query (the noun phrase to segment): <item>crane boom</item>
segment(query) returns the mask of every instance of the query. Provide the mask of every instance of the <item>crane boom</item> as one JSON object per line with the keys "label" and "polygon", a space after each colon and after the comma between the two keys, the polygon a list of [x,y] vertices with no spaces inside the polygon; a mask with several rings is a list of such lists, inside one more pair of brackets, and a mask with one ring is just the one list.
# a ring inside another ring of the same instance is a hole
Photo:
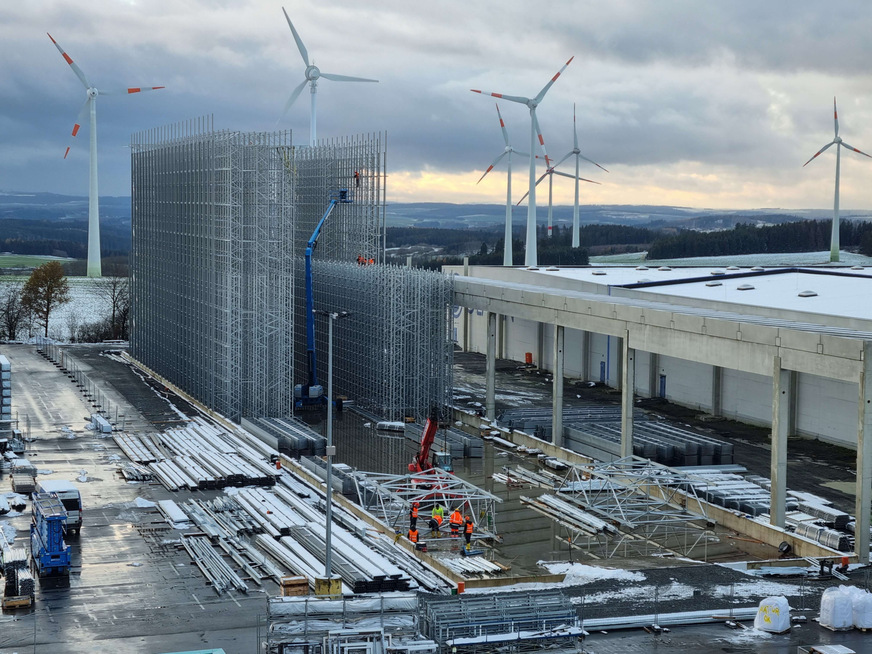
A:
{"label": "crane boom", "polygon": [[298,398],[298,404],[322,403],[324,399],[317,380],[317,373],[315,343],[315,325],[312,265],[312,257],[323,227],[338,203],[351,203],[348,189],[339,189],[332,192],[330,202],[307,243],[305,254],[306,324],[307,350],[307,375],[306,384],[297,386],[294,391]]}
{"label": "crane boom", "polygon": [[436,408],[432,408],[423,433],[419,449],[417,453],[408,467],[410,472],[415,473],[422,472],[434,467],[430,459],[430,454],[438,429],[438,412]]}

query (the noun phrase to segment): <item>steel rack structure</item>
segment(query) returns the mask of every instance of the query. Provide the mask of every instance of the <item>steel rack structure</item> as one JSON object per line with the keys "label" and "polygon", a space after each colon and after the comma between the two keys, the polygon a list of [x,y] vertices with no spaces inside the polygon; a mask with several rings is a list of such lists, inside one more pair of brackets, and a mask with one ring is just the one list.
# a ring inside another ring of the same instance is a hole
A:
{"label": "steel rack structure", "polygon": [[571,466],[557,492],[557,496],[541,496],[535,499],[525,498],[524,503],[561,524],[569,531],[571,544],[579,549],[596,550],[602,559],[617,556],[649,555],[654,552],[667,551],[687,556],[703,541],[718,541],[713,531],[714,523],[705,515],[705,506],[695,494],[693,476],[636,456],[586,467]]}
{"label": "steel rack structure", "polygon": [[356,471],[354,477],[361,505],[369,512],[380,517],[384,522],[403,534],[408,527],[409,514],[413,502],[419,502],[419,530],[426,534],[428,530],[427,523],[433,504],[438,503],[444,508],[445,520],[442,527],[447,530],[447,515],[457,506],[464,515],[469,514],[474,522],[474,538],[479,539],[491,539],[496,537],[496,504],[503,500],[488,492],[438,468],[433,468],[423,472],[403,475],[396,475]]}
{"label": "steel rack structure", "polygon": [[439,644],[439,652],[470,651],[493,651],[497,648],[506,647],[507,651],[532,650],[542,649],[548,644],[561,641],[575,642],[584,635],[575,607],[560,590],[541,590],[532,592],[497,593],[484,595],[462,595],[450,598],[422,595],[420,603],[420,633]]}
{"label": "steel rack structure", "polygon": [[[335,190],[344,188],[350,201],[337,206],[323,230],[314,259],[315,310],[352,312],[352,318],[337,324],[334,359],[336,392],[389,420],[411,415],[423,421],[431,403],[446,404],[450,396],[452,353],[448,316],[453,290],[448,275],[384,265],[386,136],[374,134],[323,140],[313,147],[293,146],[290,132],[244,132],[214,129],[211,116],[138,133],[132,136],[132,304],[130,349],[132,357],[212,409],[238,422],[243,416],[289,416],[294,410],[293,386],[305,372],[305,302],[303,264],[305,245]],[[327,351],[326,330],[318,324],[316,351]],[[357,266],[358,257],[375,261],[373,265]]]}

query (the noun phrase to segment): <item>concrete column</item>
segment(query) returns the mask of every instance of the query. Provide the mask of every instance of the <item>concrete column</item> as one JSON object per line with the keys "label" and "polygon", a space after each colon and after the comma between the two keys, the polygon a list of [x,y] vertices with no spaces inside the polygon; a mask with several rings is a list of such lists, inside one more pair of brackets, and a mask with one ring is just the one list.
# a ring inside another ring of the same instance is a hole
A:
{"label": "concrete column", "polygon": [[863,370],[859,379],[858,410],[858,438],[856,472],[856,498],[855,515],[856,519],[855,536],[855,551],[861,564],[869,562],[870,531],[870,511],[872,511],[872,443],[872,342],[866,341],[863,347]]}
{"label": "concrete column", "polygon": [[771,477],[770,524],[779,527],[785,527],[787,476],[787,445],[790,405],[790,386],[789,382],[790,372],[781,368],[781,358],[775,356],[773,366],[772,423],[771,440]]}
{"label": "concrete column", "polygon": [[497,314],[493,312],[486,312],[487,324],[486,365],[486,417],[491,420],[495,420],[495,398],[496,334]]}
{"label": "concrete column", "polygon": [[545,355],[544,349],[545,333],[545,324],[540,322],[537,325],[537,358],[535,362],[538,369],[544,369]]}
{"label": "concrete column", "polygon": [[711,392],[711,414],[714,416],[722,416],[722,399],[723,395],[722,391],[723,381],[723,368],[719,366],[713,366],[712,369]]}
{"label": "concrete column", "polygon": [[648,395],[651,399],[659,396],[659,355],[655,353],[649,353],[649,367],[648,390]]}
{"label": "concrete column", "polygon": [[[469,351],[470,337],[469,331],[470,327],[470,314],[466,307],[462,307],[462,333],[463,333],[461,345],[462,345],[462,351],[467,352]],[[463,275],[466,277],[469,273],[469,257],[463,257]]]}
{"label": "concrete column", "polygon": [[564,445],[563,432],[563,422],[562,418],[563,408],[564,364],[564,327],[555,325],[553,356],[552,409],[552,443],[560,448]]}
{"label": "concrete column", "polygon": [[590,378],[590,363],[591,335],[589,331],[585,330],[581,332],[581,377],[582,381],[588,381]]}
{"label": "concrete column", "polygon": [[629,347],[629,332],[625,332],[619,350],[621,354],[621,373],[620,378],[622,394],[621,429],[621,458],[633,456],[633,421],[635,366],[635,349]]}
{"label": "concrete column", "polygon": [[[624,381],[624,364],[625,354],[624,350],[626,346],[626,331],[625,333],[625,337],[615,339],[616,359],[617,377],[615,386],[617,390],[623,390],[625,386]],[[606,373],[607,383],[610,381],[611,372],[607,363]],[[607,347],[611,348],[611,338]],[[609,361],[608,355],[607,357],[607,362]]]}

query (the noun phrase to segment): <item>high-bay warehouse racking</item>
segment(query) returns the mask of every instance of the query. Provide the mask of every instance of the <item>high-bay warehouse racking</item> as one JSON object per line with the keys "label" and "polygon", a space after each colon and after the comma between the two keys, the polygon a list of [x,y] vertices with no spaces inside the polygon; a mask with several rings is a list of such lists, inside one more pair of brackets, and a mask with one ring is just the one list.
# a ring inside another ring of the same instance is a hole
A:
{"label": "high-bay warehouse racking", "polygon": [[[132,139],[133,266],[132,357],[210,408],[238,421],[243,416],[285,416],[293,412],[293,385],[304,374],[306,357],[302,254],[335,189],[347,189],[351,202],[338,206],[323,229],[314,261],[314,294],[316,311],[350,311],[350,318],[335,325],[336,390],[365,409],[386,418],[425,417],[431,404],[446,404],[450,387],[452,352],[447,322],[452,290],[450,278],[442,274],[380,265],[357,266],[358,257],[382,261],[384,246],[385,137],[379,134],[326,140],[313,147],[293,146],[290,132],[252,133],[214,129],[211,117],[138,133]],[[316,330],[316,351],[327,351],[326,326],[320,321]],[[326,357],[319,356],[319,377],[326,379]]]}

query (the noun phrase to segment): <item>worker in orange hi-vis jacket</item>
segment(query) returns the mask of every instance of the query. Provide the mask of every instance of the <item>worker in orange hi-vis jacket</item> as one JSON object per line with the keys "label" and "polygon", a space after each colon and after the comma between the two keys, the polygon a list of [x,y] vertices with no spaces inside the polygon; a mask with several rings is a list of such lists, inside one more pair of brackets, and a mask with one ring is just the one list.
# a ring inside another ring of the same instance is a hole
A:
{"label": "worker in orange hi-vis jacket", "polygon": [[417,523],[419,508],[419,502],[413,502],[410,511],[410,529],[415,529]]}
{"label": "worker in orange hi-vis jacket", "polygon": [[465,548],[468,552],[471,547],[471,538],[473,533],[474,527],[473,522],[471,516],[467,515],[465,519],[464,531],[465,543],[466,541]]}
{"label": "worker in orange hi-vis jacket", "polygon": [[451,537],[455,538],[459,537],[459,533],[460,527],[463,522],[463,518],[462,515],[458,509],[455,509],[450,515],[449,520],[451,533]]}

